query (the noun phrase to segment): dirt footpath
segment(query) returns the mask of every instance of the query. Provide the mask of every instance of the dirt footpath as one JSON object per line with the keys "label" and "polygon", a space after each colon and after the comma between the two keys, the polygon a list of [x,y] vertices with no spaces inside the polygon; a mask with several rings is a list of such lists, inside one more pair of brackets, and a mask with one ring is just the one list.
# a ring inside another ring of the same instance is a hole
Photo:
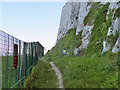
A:
{"label": "dirt footpath", "polygon": [[59,68],[55,66],[54,62],[50,62],[50,66],[51,65],[53,70],[55,71],[58,78],[59,83],[58,81],[59,88],[63,88],[61,89],[64,90],[63,83],[62,75],[59,69],[57,69]]}

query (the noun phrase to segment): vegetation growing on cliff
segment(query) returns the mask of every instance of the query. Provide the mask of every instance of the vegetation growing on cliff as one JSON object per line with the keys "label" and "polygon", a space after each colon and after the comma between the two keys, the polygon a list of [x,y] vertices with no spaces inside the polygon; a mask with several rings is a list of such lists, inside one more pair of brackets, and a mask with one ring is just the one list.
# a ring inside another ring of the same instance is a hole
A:
{"label": "vegetation growing on cliff", "polygon": [[82,36],[82,31],[80,32],[79,33],[76,37],[76,34],[75,36],[76,28],[72,29],[70,29],[67,33],[56,45],[49,53],[50,54],[45,55],[48,56],[49,58],[49,56],[53,59],[55,59],[63,56],[61,52],[62,52],[63,49],[67,50],[69,53],[67,56],[74,55],[74,49],[79,47],[81,45],[82,41],[81,42]]}
{"label": "vegetation growing on cliff", "polygon": [[84,25],[89,25],[90,26],[94,24],[94,20],[96,16],[97,12],[98,14],[98,10],[100,7],[100,3],[98,2],[94,3],[93,3],[88,14],[87,15],[84,20]]}
{"label": "vegetation growing on cliff", "polygon": [[[64,87],[67,88],[117,88],[118,86],[118,67],[117,63],[116,63],[118,59],[118,55],[117,54],[113,54],[111,51],[107,52],[104,56],[100,56],[96,53],[88,52],[90,53],[78,54],[77,56],[71,55],[62,55],[62,48],[61,46],[64,41],[64,43],[63,48],[66,43],[71,44],[73,43],[65,41],[67,37],[69,37],[69,35],[67,35],[67,36],[62,38],[60,41],[62,43],[59,43],[57,47],[61,47],[61,52],[60,50],[61,55],[56,55],[55,51],[59,50],[57,49],[59,48],[53,48],[50,52],[45,55],[44,60],[47,61],[54,61],[56,66],[58,66],[58,67],[62,73],[63,77]],[[70,31],[73,33],[68,33],[70,34],[74,33],[73,32],[74,31]],[[54,58],[55,57],[57,58]],[[52,59],[49,59],[50,58]]]}
{"label": "vegetation growing on cliff", "polygon": [[[118,53],[113,54],[110,50],[103,55],[101,54],[103,47],[103,40],[107,39],[108,37],[107,35],[108,29],[111,25],[112,13],[110,10],[108,15],[107,15],[108,9],[110,3],[108,3],[104,5],[100,8],[97,5],[100,3],[96,3],[92,5],[97,7],[95,8],[91,7],[90,12],[86,17],[84,21],[84,25],[91,25],[94,23],[94,26],[92,30],[91,39],[90,37],[90,42],[86,51],[79,51],[81,52],[85,52],[82,54],[78,53],[78,55],[74,56],[74,49],[79,47],[81,45],[82,41],[81,42],[82,36],[82,30],[77,36],[75,35],[76,29],[77,28],[71,29],[70,29],[64,37],[60,40],[59,41],[53,49],[46,54],[42,60],[46,62],[48,62],[53,61],[55,64],[60,70],[62,72],[63,78],[64,87],[67,88],[118,88],[118,62],[119,56],[118,58]],[[115,36],[110,36],[111,38],[110,43],[112,44],[112,48],[115,43],[117,36],[118,38],[118,34],[117,32]],[[65,55],[62,54],[62,50],[64,49],[69,53]],[[40,67],[38,63],[36,67],[37,68],[36,70],[39,70]],[[45,78],[45,76],[44,75],[40,78]],[[32,80],[31,77],[30,77],[28,81]],[[33,83],[31,84],[25,84],[28,85],[34,85]],[[55,73],[53,73],[49,75],[53,75]],[[34,68],[33,72],[35,72],[35,70]],[[94,20],[94,22],[91,20],[95,19]],[[107,20],[106,17],[107,16],[108,16]],[[40,73],[38,74],[38,78]],[[45,74],[47,72],[43,73]],[[48,79],[50,78],[49,76]],[[92,15],[93,13],[93,17]],[[112,40],[113,38],[113,42]]]}
{"label": "vegetation growing on cliff", "polygon": [[118,8],[115,13],[115,17],[120,17],[120,8]]}
{"label": "vegetation growing on cliff", "polygon": [[109,3],[108,3],[104,5],[103,6],[103,7],[99,9],[97,15],[96,13],[96,17],[94,23],[94,27],[93,27],[91,36],[90,40],[90,44],[88,46],[87,50],[88,54],[90,51],[92,55],[92,53],[96,53],[100,55],[101,55],[101,53],[103,49],[103,41],[106,37],[107,35],[108,29],[111,25],[112,14],[111,11],[109,11],[108,20],[106,20],[106,15],[108,11]]}

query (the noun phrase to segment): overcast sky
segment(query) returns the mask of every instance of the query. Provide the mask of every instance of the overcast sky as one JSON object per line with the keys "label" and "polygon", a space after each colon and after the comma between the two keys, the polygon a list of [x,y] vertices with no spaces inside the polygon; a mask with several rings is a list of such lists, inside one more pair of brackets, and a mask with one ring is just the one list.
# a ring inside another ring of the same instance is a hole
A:
{"label": "overcast sky", "polygon": [[27,42],[38,41],[48,50],[52,48],[55,44],[57,37],[57,35],[59,27],[60,19],[62,8],[64,6],[65,2],[2,2],[2,26],[0,26],[0,29],[13,36],[16,37],[21,40]]}

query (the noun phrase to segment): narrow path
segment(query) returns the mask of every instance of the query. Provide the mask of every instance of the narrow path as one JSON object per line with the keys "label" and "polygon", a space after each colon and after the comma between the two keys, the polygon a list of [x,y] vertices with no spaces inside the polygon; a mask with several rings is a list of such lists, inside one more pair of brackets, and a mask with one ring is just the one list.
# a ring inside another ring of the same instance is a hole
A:
{"label": "narrow path", "polygon": [[53,70],[55,71],[59,81],[58,83],[60,89],[61,88],[64,90],[63,84],[62,75],[59,69],[57,69],[59,68],[55,66],[54,62],[50,62],[50,66],[51,65]]}

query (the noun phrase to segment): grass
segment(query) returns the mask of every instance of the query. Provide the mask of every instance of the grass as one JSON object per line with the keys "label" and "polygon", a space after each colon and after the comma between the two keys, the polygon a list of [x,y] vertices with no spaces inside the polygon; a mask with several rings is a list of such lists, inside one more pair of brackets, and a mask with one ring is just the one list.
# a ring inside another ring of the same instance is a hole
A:
{"label": "grass", "polygon": [[54,71],[51,69],[51,67],[48,62],[45,62],[41,60],[41,61],[38,62],[36,66],[32,69],[32,71],[31,75],[29,75],[27,79],[25,81],[24,88],[57,88],[58,87],[57,84],[57,78]]}
{"label": "grass", "polygon": [[[98,57],[100,56],[96,53],[89,54],[92,56],[90,56],[85,54],[81,56],[82,55],[76,56],[70,55],[72,56],[65,55],[61,57],[58,56],[60,55],[56,56],[60,58],[55,58],[51,60],[54,61],[56,66],[58,66],[58,67],[62,73],[63,77],[64,87],[67,88],[118,88],[118,65],[116,65],[116,63],[118,60],[118,53],[114,54],[110,51],[106,53],[105,54],[105,55]],[[48,56],[48,54],[47,54],[44,59],[44,61],[52,61],[48,59],[48,58],[53,57],[52,54],[49,54],[49,57]],[[49,52],[52,53],[52,52],[53,51]]]}
{"label": "grass", "polygon": [[117,69],[118,71],[118,66],[115,66],[114,64],[117,60],[116,55],[111,56],[107,55],[104,57],[100,57],[102,58],[97,57],[96,53],[95,55],[94,55],[90,57],[85,56],[65,57],[55,60],[53,60],[57,66],[58,66],[62,73],[63,77],[64,87],[67,88],[117,88],[118,86],[118,74]]}
{"label": "grass", "polygon": [[[118,59],[118,53],[114,54],[110,51],[109,51],[104,55],[100,57],[99,57],[97,53],[94,53],[90,55],[92,56],[88,56],[85,54],[81,56],[70,56],[66,55],[62,57],[55,59],[57,58],[51,60],[54,61],[56,66],[59,68],[62,74],[63,78],[63,83],[65,88],[118,88],[118,67],[117,63]],[[47,54],[43,60],[49,62],[47,61],[52,61],[48,59]],[[51,57],[50,55],[49,57]]]}
{"label": "grass", "polygon": [[[17,72],[18,68],[17,69],[13,69],[13,65],[12,67],[13,63],[13,56],[9,56],[8,61],[8,67],[7,64],[7,58],[8,57],[4,56],[2,58],[2,88],[8,88],[12,87],[16,82],[16,70]],[[7,71],[8,71],[8,72],[7,73]],[[8,78],[8,79],[7,80],[7,78]],[[9,87],[7,87],[7,86],[8,86]]]}
{"label": "grass", "polygon": [[[2,56],[2,88],[12,88],[10,87],[15,88],[21,88],[22,87],[22,83],[21,81],[19,85],[16,84],[18,81],[20,70],[19,72],[20,68],[19,65],[21,65],[21,62],[22,56],[20,56],[21,60],[20,58],[20,64],[18,59],[18,65],[16,66],[19,66],[15,69],[13,69],[13,63],[14,59],[13,61],[14,57],[12,56],[8,56],[8,66],[7,63],[7,56]],[[25,59],[22,65],[21,72],[21,78],[19,79],[22,79],[25,75],[25,69],[24,71],[25,67]],[[27,74],[29,74],[29,55],[27,58]],[[19,57],[18,58],[19,60]]]}
{"label": "grass", "polygon": [[[93,14],[94,18],[94,26],[92,30],[92,34],[90,40],[90,42],[86,51],[81,51],[79,52],[84,52],[84,54],[78,54],[78,56],[74,56],[73,53],[72,53],[76,45],[76,42],[81,42],[81,31],[78,37],[74,35],[74,33],[76,29],[70,30],[69,31],[67,35],[59,41],[57,45],[48,53],[46,54],[44,59],[45,61],[49,61],[49,59],[54,61],[61,71],[63,76],[64,87],[67,88],[118,88],[118,66],[114,64],[118,61],[118,53],[114,54],[110,51],[109,51],[103,55],[101,54],[103,47],[103,40],[107,37],[107,33],[108,29],[111,25],[112,13],[113,12],[109,11],[108,18],[106,21],[106,16],[108,11],[109,3],[108,3],[99,8],[98,10],[96,7],[97,12]],[[93,20],[92,16],[89,17],[90,14],[88,12],[88,16],[86,16],[86,20],[84,20],[85,25],[86,24],[89,23],[93,23],[90,21]],[[67,49],[66,50],[71,53],[68,55],[61,55],[63,49]],[[117,33],[116,36],[112,37],[111,36],[111,40],[115,37],[114,42],[110,41],[112,43],[114,43],[117,36]],[[94,4],[97,6],[98,3]],[[80,39],[76,39],[76,37],[79,38]],[[77,45],[80,46],[81,44]],[[69,47],[71,48],[66,48]],[[85,23],[86,21],[87,23]],[[88,19],[88,22],[87,21]]]}
{"label": "grass", "polygon": [[[92,5],[98,7],[94,9],[93,15],[92,17],[92,13],[93,7],[91,7],[90,11],[86,17],[84,21],[84,25],[88,25],[87,24],[91,25],[94,23],[94,27],[93,27],[89,45],[88,46],[87,50],[83,50],[79,51],[78,55],[74,56],[74,49],[79,47],[81,44],[82,34],[82,30],[77,36],[75,35],[76,29],[77,28],[71,29],[70,29],[64,37],[57,43],[55,47],[51,48],[53,49],[47,53],[42,60],[40,60],[33,70],[31,75],[26,80],[25,87],[30,88],[47,88],[51,86],[51,83],[49,83],[50,82],[52,82],[54,87],[57,87],[55,83],[56,83],[57,79],[52,77],[53,75],[55,78],[55,73],[52,71],[48,72],[48,69],[52,69],[51,68],[48,63],[52,60],[55,64],[60,70],[62,74],[63,78],[63,83],[65,88],[118,88],[118,59],[120,59],[118,56],[118,53],[113,54],[111,50],[103,54],[101,54],[101,52],[103,48],[103,39],[104,41],[107,37],[107,33],[108,29],[111,25],[112,13],[113,12],[109,11],[108,18],[106,21],[106,17],[108,10],[108,8],[110,3],[108,3],[104,5],[100,8],[97,5],[100,3],[96,3]],[[116,36],[111,36],[111,37],[110,43],[113,45],[115,43],[116,39],[118,36],[118,34],[114,35]],[[65,49],[66,49],[69,54],[63,55],[62,54],[62,50]],[[46,80],[48,80],[48,82],[47,84]],[[113,38],[113,41],[111,41],[112,40]],[[82,53],[84,54],[79,54]],[[94,22],[93,21],[94,18]],[[39,69],[39,73],[38,71]]]}
{"label": "grass", "polygon": [[100,3],[98,2],[94,3],[93,3],[88,14],[87,15],[84,20],[84,25],[89,25],[90,26],[94,24],[94,20],[96,16],[97,12],[98,14],[98,10],[100,7]]}
{"label": "grass", "polygon": [[[56,55],[55,51],[59,50],[55,46],[50,52],[46,54],[43,60],[46,61],[54,61],[56,66],[58,66],[58,67],[62,73],[63,77],[64,87],[67,88],[118,88],[118,65],[116,65],[116,61],[117,63],[119,56],[118,58],[118,53],[114,54],[110,51],[109,51],[103,55],[98,56],[100,55],[99,54],[94,52],[86,52],[82,55],[80,54],[76,56],[72,55],[60,55],[62,54]],[[67,37],[68,36],[69,38],[69,35],[66,36],[59,41],[62,42],[58,44],[58,47],[61,47],[61,49],[59,53],[62,53],[62,48],[65,45],[66,45],[65,43],[69,43],[69,42],[64,42],[65,41]],[[65,44],[63,46],[60,45],[63,43]],[[69,32],[75,32],[73,31],[75,30],[71,31]],[[69,34],[73,34],[71,33],[70,33]],[[76,38],[75,36],[74,38]],[[56,58],[53,58],[54,57]],[[49,59],[50,58],[52,59]]]}

